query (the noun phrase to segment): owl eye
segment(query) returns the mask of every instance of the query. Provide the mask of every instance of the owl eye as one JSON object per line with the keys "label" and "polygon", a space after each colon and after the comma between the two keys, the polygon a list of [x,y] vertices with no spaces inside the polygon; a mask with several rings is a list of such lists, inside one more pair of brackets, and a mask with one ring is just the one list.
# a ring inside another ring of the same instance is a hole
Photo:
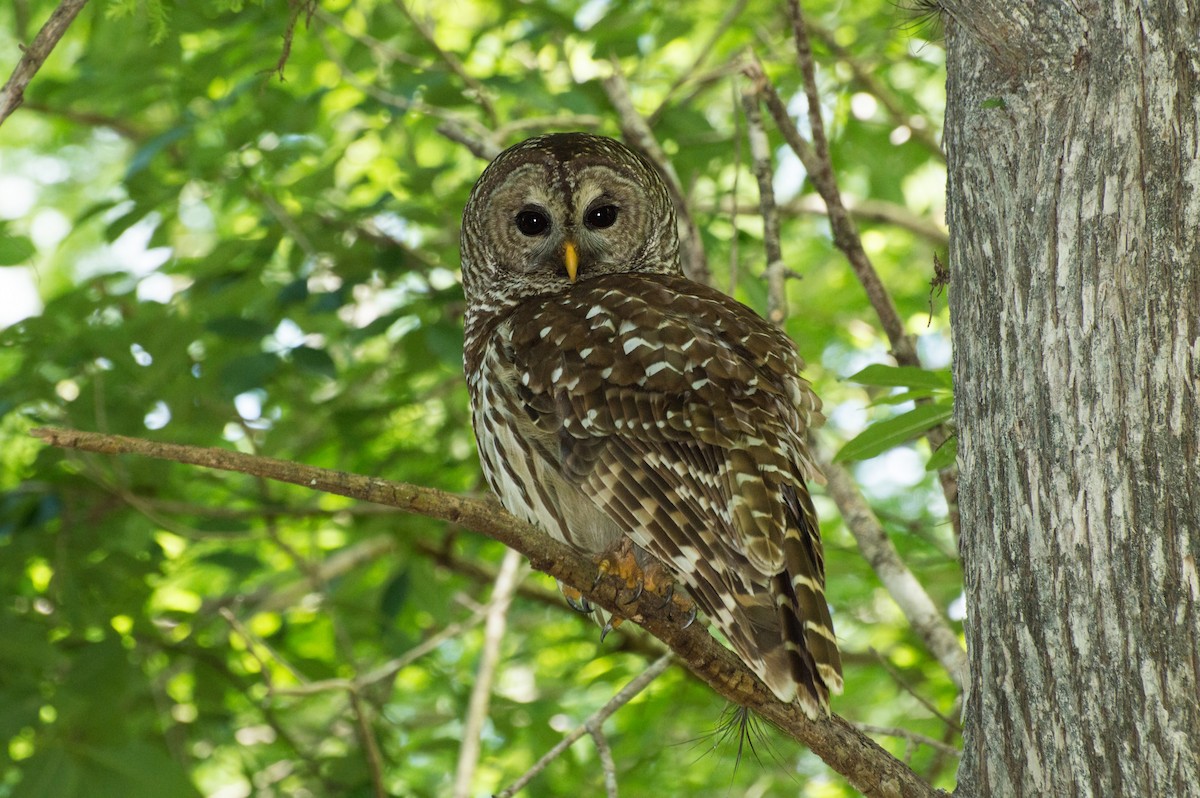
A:
{"label": "owl eye", "polygon": [[519,212],[515,218],[515,223],[518,229],[523,235],[532,237],[544,234],[550,228],[550,215],[540,208],[528,208]]}
{"label": "owl eye", "polygon": [[587,227],[591,229],[602,229],[610,227],[615,223],[618,215],[618,208],[614,205],[603,205],[589,210],[585,215],[584,222]]}

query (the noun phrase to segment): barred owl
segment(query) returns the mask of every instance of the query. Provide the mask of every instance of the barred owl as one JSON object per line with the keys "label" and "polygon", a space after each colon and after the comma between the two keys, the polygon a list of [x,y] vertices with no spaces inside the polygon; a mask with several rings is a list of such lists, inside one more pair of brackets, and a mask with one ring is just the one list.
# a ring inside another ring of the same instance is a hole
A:
{"label": "barred owl", "polygon": [[642,566],[665,568],[780,700],[797,702],[811,718],[828,714],[828,693],[842,690],[840,659],[824,591],[823,548],[806,483],[818,476],[806,443],[807,428],[820,420],[820,403],[798,371],[804,365],[791,340],[742,304],[685,277],[681,271],[676,218],[665,186],[653,166],[616,140],[585,134],[553,134],[529,139],[503,152],[486,168],[471,192],[462,225],[462,276],[467,300],[465,362],[479,452],[486,479],[507,509],[582,553],[596,557],[624,545]]}

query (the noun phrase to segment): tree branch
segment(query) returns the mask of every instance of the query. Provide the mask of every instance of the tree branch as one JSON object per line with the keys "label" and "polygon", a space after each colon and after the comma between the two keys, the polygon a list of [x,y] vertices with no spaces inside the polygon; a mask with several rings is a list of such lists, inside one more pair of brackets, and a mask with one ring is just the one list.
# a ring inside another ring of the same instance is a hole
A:
{"label": "tree branch", "polygon": [[912,138],[940,161],[945,162],[945,154],[937,140],[927,128],[913,125],[910,116],[902,106],[901,101],[885,82],[877,77],[871,65],[865,64],[851,54],[848,49],[838,44],[832,33],[815,25],[810,25],[812,31],[835,57],[849,65],[856,81],[870,94],[878,99],[894,122],[906,126],[911,132]]}
{"label": "tree branch", "polygon": [[63,0],[43,26],[29,48],[23,48],[23,55],[6,83],[0,90],[0,125],[22,104],[25,89],[88,0]]}
{"label": "tree branch", "polygon": [[488,117],[492,126],[499,125],[499,118],[486,87],[469,73],[457,56],[441,47],[429,26],[415,15],[403,0],[393,0],[393,2],[434,51],[440,60],[457,76],[465,83]]}
{"label": "tree branch", "polygon": [[753,171],[758,184],[760,211],[764,225],[763,240],[767,260],[766,275],[768,290],[768,321],[777,326],[782,326],[787,318],[786,269],[782,254],[779,217],[775,200],[769,141],[763,127],[758,95],[754,93],[746,93],[740,96],[747,124],[747,133]]}
{"label": "tree branch", "polygon": [[453,798],[469,798],[473,779],[481,749],[481,738],[486,720],[502,642],[507,624],[507,615],[514,593],[522,575],[520,554],[511,548],[506,554],[497,577],[487,612],[483,646],[475,681],[472,686],[455,775]]}
{"label": "tree branch", "polygon": [[617,113],[623,135],[629,144],[638,151],[657,168],[667,187],[677,214],[680,230],[680,249],[685,273],[690,279],[708,285],[711,280],[707,259],[698,230],[690,213],[686,197],[678,177],[646,121],[634,107],[627,83],[618,64],[614,59],[612,64],[613,72],[603,80],[603,86],[614,109]]}
{"label": "tree branch", "polygon": [[60,428],[37,428],[30,434],[53,446],[105,454],[132,454],[251,475],[362,500],[388,505],[431,518],[451,522],[498,541],[526,555],[532,566],[581,591],[592,603],[634,621],[664,643],[694,673],[725,699],[750,709],[809,748],[865,795],[892,798],[933,798],[942,794],[838,715],[820,723],[808,720],[796,705],[780,703],[735,654],[715,640],[700,623],[684,626],[682,614],[673,601],[664,607],[659,597],[648,592],[629,601],[623,577],[600,573],[597,564],[504,511],[495,502],[461,497],[439,490],[215,448],[187,446]]}
{"label": "tree branch", "polygon": [[[665,671],[673,658],[669,653],[659,658],[647,669],[632,680],[590,717],[568,734],[510,786],[496,794],[494,798],[511,798],[527,785],[553,761],[585,734],[591,733],[596,741],[604,769],[607,783],[612,766],[610,750],[606,762],[604,755],[607,745],[602,742],[601,728],[604,721],[618,709],[626,704]],[[611,771],[612,779],[615,785],[615,771]],[[614,790],[609,790],[610,795]]]}

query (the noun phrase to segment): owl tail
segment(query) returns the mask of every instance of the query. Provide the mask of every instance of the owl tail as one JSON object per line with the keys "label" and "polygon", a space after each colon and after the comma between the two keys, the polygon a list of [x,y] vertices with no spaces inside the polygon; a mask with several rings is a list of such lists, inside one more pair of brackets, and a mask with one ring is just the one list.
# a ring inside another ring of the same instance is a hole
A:
{"label": "owl tail", "polygon": [[784,570],[770,578],[768,584],[737,596],[741,617],[728,624],[718,622],[728,613],[711,613],[741,657],[781,701],[797,703],[808,717],[814,720],[829,717],[829,693],[841,693],[843,685],[840,657],[825,596],[819,563],[819,543],[800,529],[788,528],[782,542]]}

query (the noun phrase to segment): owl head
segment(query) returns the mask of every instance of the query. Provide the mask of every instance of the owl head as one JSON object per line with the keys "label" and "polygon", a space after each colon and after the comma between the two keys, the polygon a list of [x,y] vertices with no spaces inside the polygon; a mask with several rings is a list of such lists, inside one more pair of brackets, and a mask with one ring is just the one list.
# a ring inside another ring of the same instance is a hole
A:
{"label": "owl head", "polygon": [[486,305],[494,309],[528,298],[567,291],[574,283],[607,274],[627,272],[681,274],[676,218],[665,185],[652,165],[625,145],[609,138],[577,132],[535,136],[504,151],[487,167],[475,185],[464,211],[461,242],[463,282],[470,307]]}

